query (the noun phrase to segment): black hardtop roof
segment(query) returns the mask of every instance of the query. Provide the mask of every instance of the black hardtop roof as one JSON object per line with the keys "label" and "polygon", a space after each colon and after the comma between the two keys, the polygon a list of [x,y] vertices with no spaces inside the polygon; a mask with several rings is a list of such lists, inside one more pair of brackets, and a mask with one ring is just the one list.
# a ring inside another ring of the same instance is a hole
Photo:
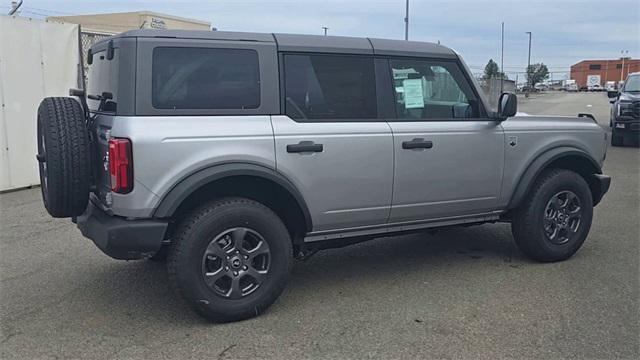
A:
{"label": "black hardtop roof", "polygon": [[142,29],[128,31],[106,39],[101,42],[114,38],[169,38],[203,40],[243,41],[252,42],[275,43],[280,51],[334,53],[367,54],[410,56],[418,56],[456,58],[456,53],[449,48],[436,43],[399,40],[353,37],[293,34],[211,31]]}

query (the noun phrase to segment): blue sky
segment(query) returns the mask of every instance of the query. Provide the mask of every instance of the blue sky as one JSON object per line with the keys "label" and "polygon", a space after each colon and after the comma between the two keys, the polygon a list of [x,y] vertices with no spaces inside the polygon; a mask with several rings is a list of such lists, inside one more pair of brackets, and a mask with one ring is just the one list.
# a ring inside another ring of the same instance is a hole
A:
{"label": "blue sky", "polygon": [[[546,63],[557,79],[563,78],[572,63],[585,59],[619,59],[621,50],[629,50],[629,55],[635,58],[640,57],[640,0],[532,0],[522,1],[454,0],[448,1],[410,0],[410,40],[437,41],[458,51],[466,60],[474,72],[480,72],[490,57],[500,63],[500,22],[505,21],[505,46],[504,69],[513,78],[526,67],[528,39],[526,31],[533,32],[532,51],[532,63],[541,62]],[[277,0],[273,1],[241,0],[179,1],[121,0],[24,0],[23,16],[41,18],[46,15],[67,15],[148,10],[209,21],[220,30],[321,34],[323,25],[329,27],[329,35],[362,36],[403,39],[405,0]],[[8,10],[10,1],[1,0],[0,11]]]}

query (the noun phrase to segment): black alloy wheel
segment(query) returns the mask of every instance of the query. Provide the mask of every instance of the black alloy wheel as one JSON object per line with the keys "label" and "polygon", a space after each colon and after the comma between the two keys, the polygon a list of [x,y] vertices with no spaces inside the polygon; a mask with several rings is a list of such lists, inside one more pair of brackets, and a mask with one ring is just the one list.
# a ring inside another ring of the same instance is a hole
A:
{"label": "black alloy wheel", "polygon": [[261,286],[269,271],[270,249],[268,244],[258,232],[244,227],[237,227],[226,230],[214,238],[205,249],[202,260],[202,276],[208,287],[220,296],[232,299],[239,299],[252,293]]}
{"label": "black alloy wheel", "polygon": [[543,224],[545,233],[547,240],[554,244],[559,245],[563,244],[571,240],[576,234],[579,228],[582,215],[582,210],[579,198],[576,194],[571,191],[561,191],[552,196],[545,208]]}

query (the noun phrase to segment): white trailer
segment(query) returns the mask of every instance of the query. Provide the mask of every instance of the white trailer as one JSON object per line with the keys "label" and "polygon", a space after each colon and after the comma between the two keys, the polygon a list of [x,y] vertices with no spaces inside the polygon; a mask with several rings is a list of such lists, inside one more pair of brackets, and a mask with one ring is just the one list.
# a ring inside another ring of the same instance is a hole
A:
{"label": "white trailer", "polygon": [[602,90],[601,77],[600,75],[588,75],[587,78],[587,87],[588,91],[597,91]]}

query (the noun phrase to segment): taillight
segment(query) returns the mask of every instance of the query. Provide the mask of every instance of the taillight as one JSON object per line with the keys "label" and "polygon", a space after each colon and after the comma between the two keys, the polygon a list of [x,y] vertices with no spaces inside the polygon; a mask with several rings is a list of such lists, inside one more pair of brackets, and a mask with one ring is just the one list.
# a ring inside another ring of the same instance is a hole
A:
{"label": "taillight", "polygon": [[129,139],[117,138],[111,138],[109,141],[109,168],[111,183],[111,191],[118,193],[127,193],[131,191],[133,187],[133,166],[131,146],[131,142]]}

